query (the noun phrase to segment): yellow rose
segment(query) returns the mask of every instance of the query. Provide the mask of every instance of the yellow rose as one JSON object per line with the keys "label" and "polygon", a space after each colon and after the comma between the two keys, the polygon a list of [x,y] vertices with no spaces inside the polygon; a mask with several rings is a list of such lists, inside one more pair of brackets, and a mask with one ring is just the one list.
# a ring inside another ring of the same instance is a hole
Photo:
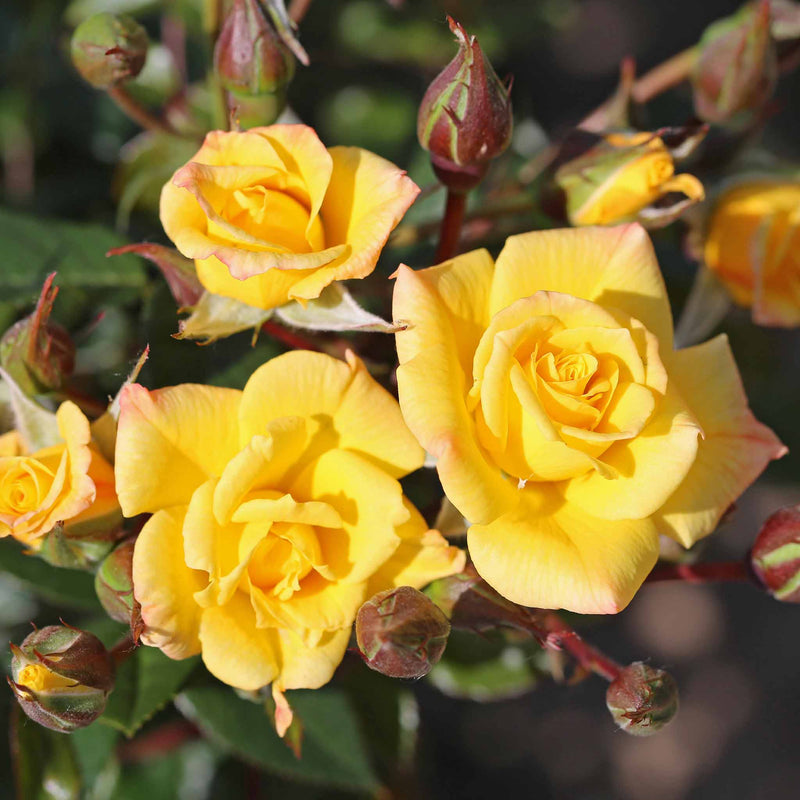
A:
{"label": "yellow rose", "polygon": [[62,443],[26,455],[19,435],[14,432],[2,436],[0,462],[0,536],[12,536],[34,549],[39,549],[42,537],[60,522],[65,522],[69,528],[98,519],[114,512],[118,507],[115,494],[113,469],[92,446],[89,422],[75,404],[66,401],[59,408],[56,417]]}
{"label": "yellow rose", "polygon": [[364,277],[372,272],[387,238],[418,194],[419,188],[395,165],[365,150],[353,147],[325,148],[311,128],[301,125],[276,125],[239,132],[210,132],[194,158],[176,172],[161,192],[160,215],[165,231],[182,254],[195,260],[199,280],[207,290],[266,310],[294,300],[314,299],[333,281]]}
{"label": "yellow rose", "polygon": [[793,326],[800,324],[800,229],[800,183],[759,180],[740,184],[723,193],[714,205],[706,233],[703,255],[706,265],[719,276],[737,304],[752,306],[753,320],[764,325]]}
{"label": "yellow rose", "polygon": [[673,353],[671,315],[664,285],[647,234],[636,224],[622,227],[543,231],[510,237],[495,264],[486,251],[475,251],[420,272],[401,266],[394,293],[394,319],[410,325],[397,335],[399,400],[408,426],[434,458],[446,495],[472,525],[468,532],[469,552],[480,575],[504,596],[523,605],[596,613],[615,613],[627,604],[657,560],[659,532],[688,546],[712,531],[723,513],[771,460],[786,451],[771,431],[752,417],[725,336]]}
{"label": "yellow rose", "polygon": [[[688,174],[675,175],[673,154],[658,135],[648,132],[607,134],[599,144],[580,157],[560,167],[555,176],[556,182],[565,193],[569,222],[575,226],[598,225],[609,225],[636,220],[657,225],[667,224],[689,206],[704,199],[704,188],[697,178]],[[653,205],[672,192],[683,195],[683,199],[667,208],[651,209]]]}
{"label": "yellow rose", "polygon": [[403,494],[398,479],[421,466],[424,454],[404,424],[396,401],[369,376],[361,362],[350,353],[346,364],[326,355],[295,350],[272,360],[254,372],[243,391],[186,384],[151,392],[135,384],[123,390],[116,451],[116,477],[121,506],[126,516],[152,512],[137,541],[133,561],[134,589],[146,628],[142,640],[176,659],[201,653],[207,668],[222,681],[242,690],[316,688],[327,682],[343,657],[358,607],[375,592],[399,585],[419,586],[462,569],[465,555],[429,528]]}

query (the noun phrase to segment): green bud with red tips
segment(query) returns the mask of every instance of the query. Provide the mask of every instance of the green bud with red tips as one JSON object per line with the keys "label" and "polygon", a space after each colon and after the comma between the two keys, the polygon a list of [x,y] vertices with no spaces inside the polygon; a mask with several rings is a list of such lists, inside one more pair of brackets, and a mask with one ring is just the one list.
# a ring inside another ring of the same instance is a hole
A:
{"label": "green bud with red tips", "polygon": [[792,506],[778,510],[767,519],[757,537],[751,552],[751,566],[756,576],[768,592],[777,600],[792,603],[800,603],[800,506]]}
{"label": "green bud with red tips", "polygon": [[107,696],[114,686],[114,665],[112,657],[97,637],[87,632],[65,625],[47,627],[35,631],[24,640],[21,646],[11,645],[12,655],[10,685],[23,711],[33,720],[51,730],[69,732],[90,725],[105,709]]}
{"label": "green bud with red tips", "polygon": [[95,590],[102,605],[111,618],[130,626],[134,642],[137,643],[143,628],[140,605],[134,596],[132,573],[132,565],[136,539],[127,539],[119,545],[102,561],[95,577]]}

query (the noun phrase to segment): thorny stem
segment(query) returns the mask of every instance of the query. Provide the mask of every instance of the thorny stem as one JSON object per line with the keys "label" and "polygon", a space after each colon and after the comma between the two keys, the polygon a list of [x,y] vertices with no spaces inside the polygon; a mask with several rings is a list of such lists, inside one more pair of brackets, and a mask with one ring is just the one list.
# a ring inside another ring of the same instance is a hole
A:
{"label": "thorny stem", "polygon": [[153,114],[132,97],[120,83],[107,88],[107,94],[128,117],[146,130],[157,131],[174,135],[180,135],[169,123]]}
{"label": "thorny stem", "polygon": [[440,229],[438,246],[435,257],[435,263],[441,263],[454,257],[458,251],[458,245],[465,214],[467,194],[463,192],[458,192],[448,189],[446,206]]}
{"label": "thorny stem", "polygon": [[315,342],[301,334],[297,333],[271,321],[267,321],[262,324],[262,330],[287,345],[293,349],[309,350],[322,352],[322,348]]}
{"label": "thorny stem", "polygon": [[549,612],[542,619],[542,627],[548,633],[545,646],[555,649],[564,649],[584,668],[593,672],[611,682],[618,677],[622,667],[618,663],[584,640],[555,612]]}
{"label": "thorny stem", "polygon": [[658,582],[672,580],[681,580],[689,583],[730,582],[744,582],[751,581],[752,577],[747,565],[744,561],[726,561],[695,564],[666,564],[658,566],[646,577],[646,582]]}

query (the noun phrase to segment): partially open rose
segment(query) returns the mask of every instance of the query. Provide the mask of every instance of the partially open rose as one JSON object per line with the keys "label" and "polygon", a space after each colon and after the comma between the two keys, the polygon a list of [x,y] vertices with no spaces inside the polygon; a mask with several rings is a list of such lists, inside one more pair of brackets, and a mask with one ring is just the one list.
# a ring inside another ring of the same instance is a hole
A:
{"label": "partially open rose", "polygon": [[312,128],[302,125],[276,125],[239,132],[212,131],[191,161],[179,169],[161,191],[160,214],[165,231],[183,255],[195,260],[199,280],[208,291],[268,310],[294,299],[305,300],[316,298],[333,281],[364,277],[372,272],[387,238],[418,194],[419,189],[399,168],[371,152],[355,147],[325,148]]}
{"label": "partially open rose", "polygon": [[604,613],[616,612],[627,604],[657,559],[659,531],[688,546],[712,531],[723,513],[770,461],[785,451],[772,432],[752,418],[725,337],[673,353],[671,315],[663,283],[649,240],[638,224],[610,229],[592,228],[535,232],[509,238],[495,265],[487,252],[477,250],[421,272],[399,268],[393,315],[409,327],[397,335],[400,400],[406,422],[434,458],[446,495],[472,524],[468,534],[469,553],[482,577],[507,598],[525,605]]}

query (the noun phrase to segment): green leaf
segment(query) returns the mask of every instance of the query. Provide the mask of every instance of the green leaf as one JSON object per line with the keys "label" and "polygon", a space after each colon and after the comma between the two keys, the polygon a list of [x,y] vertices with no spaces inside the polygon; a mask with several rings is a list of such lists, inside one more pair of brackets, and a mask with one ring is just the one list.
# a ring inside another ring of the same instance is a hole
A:
{"label": "green leaf", "polygon": [[116,745],[120,736],[119,732],[107,726],[98,724],[92,724],[85,728],[74,731],[70,736],[80,769],[83,776],[83,783],[89,790],[93,787],[99,775],[103,773],[114,754]]}
{"label": "green leaf", "polygon": [[6,292],[13,291],[22,296],[27,292],[35,293],[49,272],[58,271],[57,283],[62,287],[76,288],[143,287],[146,283],[146,273],[139,259],[131,254],[108,260],[104,253],[126,243],[122,237],[99,225],[77,224],[35,217],[0,209],[0,248],[3,254],[3,268],[0,272],[0,288]]}
{"label": "green leaf", "polygon": [[8,398],[14,422],[14,427],[18,430],[28,449],[34,451],[52,446],[62,441],[59,431],[55,414],[36,403],[25,394],[10,374],[5,370],[0,368],[0,376],[8,393]]}
{"label": "green leaf", "polygon": [[27,800],[81,800],[81,779],[79,767],[68,735],[47,729],[28,719],[19,708],[15,707],[13,711],[11,737],[12,752],[16,767],[17,785],[17,797]]}
{"label": "green leaf", "polygon": [[115,728],[130,737],[157,712],[173,699],[200,660],[195,657],[176,662],[154,647],[142,646],[118,667],[114,690],[109,697],[106,709],[99,721]]}
{"label": "green leaf", "polygon": [[264,310],[247,305],[237,300],[204,292],[188,319],[179,321],[179,333],[175,334],[175,338],[201,339],[203,344],[208,344],[220,338],[226,337],[245,330],[253,330],[256,335],[260,327],[272,314],[272,310]]}
{"label": "green leaf", "polygon": [[332,689],[290,692],[286,697],[303,723],[304,733],[301,759],[297,759],[276,733],[263,705],[238,698],[228,687],[212,686],[188,689],[176,699],[177,708],[201,729],[206,736],[232,754],[267,771],[292,779],[373,792],[378,786],[352,711],[343,693]]}
{"label": "green leaf", "polygon": [[335,282],[325,288],[317,299],[309,300],[304,308],[297,300],[275,309],[276,315],[285,323],[295,327],[318,331],[351,331],[393,333],[403,329],[404,325],[395,325],[363,309],[340,283]]}
{"label": "green leaf", "polygon": [[51,566],[32,554],[26,554],[17,542],[8,540],[0,542],[0,569],[13,575],[21,581],[36,594],[54,605],[87,610],[102,610],[95,593],[93,576],[85,572]]}

